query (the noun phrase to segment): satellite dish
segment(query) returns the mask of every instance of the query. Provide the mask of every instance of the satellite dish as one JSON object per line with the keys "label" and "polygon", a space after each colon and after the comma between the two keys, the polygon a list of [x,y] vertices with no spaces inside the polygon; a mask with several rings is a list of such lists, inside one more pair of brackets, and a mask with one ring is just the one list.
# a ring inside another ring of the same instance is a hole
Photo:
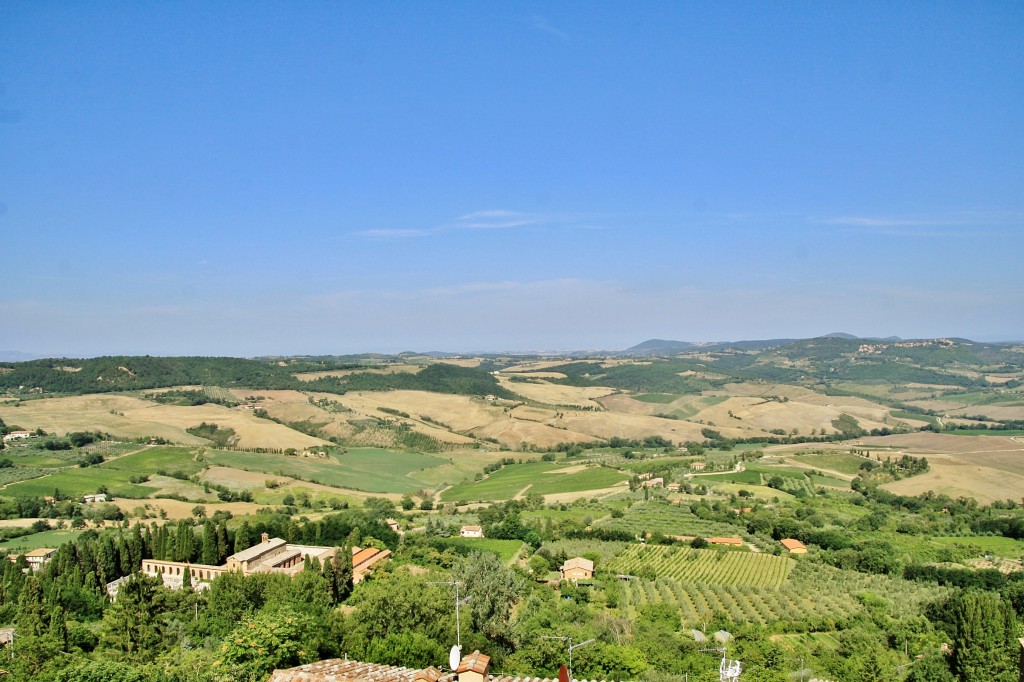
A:
{"label": "satellite dish", "polygon": [[562,664],[559,669],[558,678],[558,682],[570,682],[568,670],[565,664]]}
{"label": "satellite dish", "polygon": [[449,666],[453,671],[457,670],[461,661],[461,654],[459,646],[456,645],[451,648],[449,656]]}

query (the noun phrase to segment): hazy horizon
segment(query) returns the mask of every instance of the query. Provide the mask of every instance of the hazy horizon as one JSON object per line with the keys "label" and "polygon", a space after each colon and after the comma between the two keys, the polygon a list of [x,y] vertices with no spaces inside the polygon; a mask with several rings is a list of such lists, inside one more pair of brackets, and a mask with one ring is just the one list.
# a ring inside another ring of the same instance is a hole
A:
{"label": "hazy horizon", "polygon": [[650,338],[696,341],[811,337],[839,330],[862,336],[920,338],[959,336],[981,341],[1024,339],[1024,57],[1024,6],[1019,3],[710,5],[398,3],[388,5],[180,3],[174,5],[10,2],[0,7],[0,224],[6,258],[0,300],[0,348],[42,355],[276,355],[419,351],[624,349]]}

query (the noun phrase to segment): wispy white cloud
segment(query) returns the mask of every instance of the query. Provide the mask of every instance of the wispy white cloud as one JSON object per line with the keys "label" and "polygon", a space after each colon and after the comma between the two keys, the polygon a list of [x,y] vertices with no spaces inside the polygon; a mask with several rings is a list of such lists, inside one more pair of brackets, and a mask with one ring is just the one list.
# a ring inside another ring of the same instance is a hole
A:
{"label": "wispy white cloud", "polygon": [[543,32],[556,37],[564,41],[569,41],[570,37],[567,33],[555,27],[544,17],[540,15],[534,15],[528,18],[529,25],[536,30]]}
{"label": "wispy white cloud", "polygon": [[895,227],[947,225],[951,223],[931,220],[912,219],[889,217],[847,216],[843,216],[817,220],[823,224],[859,227]]}
{"label": "wispy white cloud", "polygon": [[549,214],[536,214],[500,209],[491,209],[471,212],[463,215],[446,224],[425,228],[384,228],[355,231],[351,235],[359,238],[375,240],[422,238],[463,231],[507,230],[520,228],[548,226],[552,227],[574,224],[573,217]]}
{"label": "wispy white cloud", "polygon": [[809,222],[845,228],[841,231],[856,233],[868,233],[882,236],[931,239],[969,236],[986,223],[979,224],[977,220],[961,215],[931,218],[919,217],[881,216],[848,215],[824,218],[810,217]]}

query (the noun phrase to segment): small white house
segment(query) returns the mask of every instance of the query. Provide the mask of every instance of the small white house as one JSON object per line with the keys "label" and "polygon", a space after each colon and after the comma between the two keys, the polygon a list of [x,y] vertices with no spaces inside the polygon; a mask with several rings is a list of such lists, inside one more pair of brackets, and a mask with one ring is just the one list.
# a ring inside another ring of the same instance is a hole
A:
{"label": "small white house", "polygon": [[483,538],[483,531],[481,526],[477,525],[467,525],[460,528],[460,536],[464,538]]}
{"label": "small white house", "polygon": [[31,431],[19,430],[17,431],[12,431],[2,437],[4,443],[10,442],[15,440],[26,439],[31,436]]}
{"label": "small white house", "polygon": [[104,493],[96,493],[98,494],[87,495],[83,496],[83,503],[107,502],[107,495]]}

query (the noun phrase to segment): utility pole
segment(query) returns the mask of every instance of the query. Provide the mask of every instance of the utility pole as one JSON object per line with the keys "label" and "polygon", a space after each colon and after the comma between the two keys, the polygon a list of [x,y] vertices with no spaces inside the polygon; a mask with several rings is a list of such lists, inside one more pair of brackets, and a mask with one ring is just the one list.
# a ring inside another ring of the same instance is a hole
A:
{"label": "utility pole", "polygon": [[572,637],[556,636],[544,636],[543,639],[553,639],[568,642],[567,650],[569,659],[568,668],[569,678],[570,682],[574,682],[572,670],[572,652],[576,649],[587,645],[597,640],[595,639],[590,639],[574,645]]}
{"label": "utility pole", "polygon": [[429,584],[434,584],[454,586],[455,590],[455,608],[457,636],[457,640],[456,645],[461,653],[461,634],[460,611],[461,602],[459,592],[459,588],[462,583],[460,581],[452,579],[448,581],[435,581],[427,583]]}

